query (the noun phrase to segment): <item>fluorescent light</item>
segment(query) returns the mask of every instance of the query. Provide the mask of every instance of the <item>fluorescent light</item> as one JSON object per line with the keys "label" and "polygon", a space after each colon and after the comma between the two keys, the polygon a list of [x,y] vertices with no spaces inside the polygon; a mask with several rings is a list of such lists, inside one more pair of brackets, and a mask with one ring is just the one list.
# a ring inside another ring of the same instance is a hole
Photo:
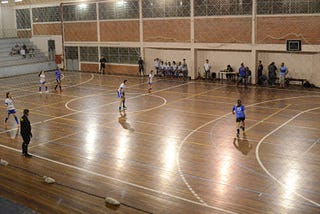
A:
{"label": "fluorescent light", "polygon": [[7,4],[8,2],[8,0],[2,0],[1,3],[3,4]]}
{"label": "fluorescent light", "polygon": [[84,9],[88,7],[89,6],[85,3],[81,3],[80,5],[79,3],[79,8],[82,9]]}
{"label": "fluorescent light", "polygon": [[15,2],[22,2],[24,0],[15,0]]}

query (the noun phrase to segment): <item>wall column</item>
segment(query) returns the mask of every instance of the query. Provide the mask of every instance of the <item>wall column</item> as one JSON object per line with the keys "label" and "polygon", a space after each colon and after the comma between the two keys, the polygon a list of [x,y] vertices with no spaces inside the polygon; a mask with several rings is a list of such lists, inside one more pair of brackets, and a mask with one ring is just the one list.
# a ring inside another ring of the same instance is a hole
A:
{"label": "wall column", "polygon": [[[140,41],[140,55],[144,61],[144,63],[146,63],[145,60],[144,53],[144,49],[143,40],[144,42],[143,33],[143,26],[142,11],[142,0],[139,0],[139,25]],[[146,68],[146,65],[143,66]]]}
{"label": "wall column", "polygon": [[189,74],[191,77],[191,79],[195,79],[197,73],[196,68],[197,70],[197,59],[195,51],[194,38],[194,0],[191,0],[190,5],[190,26],[190,38],[191,42],[190,59],[191,59],[190,66],[188,69],[189,70]]}
{"label": "wall column", "polygon": [[257,73],[257,58],[256,41],[256,30],[257,26],[256,22],[257,8],[257,0],[253,0],[252,3],[252,36],[251,47],[252,45],[251,51],[252,55],[251,60],[252,81],[251,79],[252,83],[252,84],[256,84],[257,80],[256,81]]}

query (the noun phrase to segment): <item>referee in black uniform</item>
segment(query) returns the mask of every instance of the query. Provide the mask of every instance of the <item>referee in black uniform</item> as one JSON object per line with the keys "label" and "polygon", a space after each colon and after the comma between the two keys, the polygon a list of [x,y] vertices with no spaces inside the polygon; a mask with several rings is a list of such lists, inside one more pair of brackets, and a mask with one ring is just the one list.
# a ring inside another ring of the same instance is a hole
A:
{"label": "referee in black uniform", "polygon": [[28,154],[28,147],[30,140],[32,136],[31,127],[30,122],[28,118],[29,114],[29,110],[24,108],[23,115],[20,119],[20,132],[23,139],[22,150],[22,155],[26,157],[32,157],[32,155]]}

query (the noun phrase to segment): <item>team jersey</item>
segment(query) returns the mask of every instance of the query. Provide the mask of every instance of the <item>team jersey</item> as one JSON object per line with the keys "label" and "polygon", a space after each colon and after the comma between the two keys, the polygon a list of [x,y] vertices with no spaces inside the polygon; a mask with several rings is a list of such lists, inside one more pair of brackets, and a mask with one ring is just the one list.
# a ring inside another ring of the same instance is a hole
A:
{"label": "team jersey", "polygon": [[239,69],[239,73],[240,77],[245,77],[246,75],[246,70],[244,66],[241,66]]}
{"label": "team jersey", "polygon": [[56,80],[60,80],[61,78],[61,73],[59,69],[58,68],[55,72],[56,78]]}
{"label": "team jersey", "polygon": [[175,63],[172,67],[174,72],[175,71],[179,68],[178,67]]}
{"label": "team jersey", "polygon": [[43,73],[39,76],[40,78],[40,82],[41,84],[45,82],[45,74]]}
{"label": "team jersey", "polygon": [[127,86],[123,83],[121,83],[118,90],[119,92],[123,92],[124,94],[126,87]]}
{"label": "team jersey", "polygon": [[160,66],[160,61],[158,60],[157,59],[154,63],[155,68],[159,68]]}
{"label": "team jersey", "polygon": [[9,98],[6,98],[5,101],[6,107],[7,105],[7,110],[14,110],[15,108],[13,102],[13,100]]}
{"label": "team jersey", "polygon": [[281,66],[280,69],[280,74],[281,76],[285,76],[285,75],[287,71],[287,67],[285,66]]}
{"label": "team jersey", "polygon": [[233,108],[234,113],[235,111],[236,117],[237,118],[245,118],[245,112],[244,114],[245,108],[243,105],[239,106],[235,105]]}
{"label": "team jersey", "polygon": [[152,84],[153,80],[153,74],[150,73],[149,76],[149,84]]}

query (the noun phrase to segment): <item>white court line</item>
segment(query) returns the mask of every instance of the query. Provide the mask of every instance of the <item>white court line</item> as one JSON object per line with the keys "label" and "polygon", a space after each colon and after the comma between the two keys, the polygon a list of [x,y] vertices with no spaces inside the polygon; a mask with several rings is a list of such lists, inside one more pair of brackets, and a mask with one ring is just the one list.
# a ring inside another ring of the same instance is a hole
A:
{"label": "white court line", "polygon": [[[50,162],[70,168],[74,169],[93,175],[101,177],[124,184],[141,189],[151,192],[166,196],[172,198],[180,200],[187,202],[204,207],[205,207],[231,214],[235,214],[237,213],[231,211],[216,207],[208,205],[205,205],[198,202],[194,201],[181,197],[168,193],[143,186],[126,181],[108,176],[82,168],[72,165],[64,163],[58,161],[43,157],[38,155],[32,154],[33,156],[46,161]],[[6,148],[6,149],[15,151],[20,153],[21,151],[20,150],[5,146],[1,144],[0,143],[0,147]]]}
{"label": "white court line", "polygon": [[301,155],[304,156],[316,145],[316,144],[320,142],[320,138],[318,139]]}
{"label": "white court line", "polygon": [[[155,96],[159,97],[159,98],[164,100],[164,102],[162,105],[152,108],[133,112],[133,113],[150,111],[150,110],[164,106],[167,102],[168,101],[164,98],[154,94],[155,93],[163,91],[168,90],[179,87],[190,83],[185,83],[183,84],[182,84],[166,88],[159,90],[153,92],[151,96]],[[79,113],[87,113],[88,110],[90,110],[90,108],[85,110],[80,110],[80,111],[73,109],[68,106],[69,104],[70,103],[78,99],[81,99],[87,97],[94,96],[96,95],[88,95],[88,96],[76,98],[69,100],[65,105],[66,108],[71,111],[75,111],[72,113],[71,113],[68,115],[67,116]],[[147,93],[143,93],[145,94],[140,94],[136,96],[127,98],[127,100],[129,100],[145,96],[149,96],[151,94]],[[119,100],[106,104],[98,106],[99,107],[107,106],[110,105],[114,104],[119,103]],[[97,108],[97,106],[94,107]]]}
{"label": "white court line", "polygon": [[68,137],[76,135],[82,132],[83,131],[79,131],[74,133],[66,135],[65,135],[59,138],[53,139],[49,141],[43,143],[37,144],[33,146],[29,146],[29,149],[43,145],[53,142],[66,138],[68,138]]}
{"label": "white court line", "polygon": [[[178,171],[181,178],[184,182],[186,186],[187,186],[189,190],[202,204],[207,205],[207,203],[203,201],[203,199],[195,192],[187,181],[182,171],[180,164],[180,153],[182,148],[184,144],[190,136],[202,128],[214,122],[227,117],[227,116],[233,114],[230,112],[217,118],[202,125],[195,129],[186,136],[182,141],[177,151],[176,160],[177,165],[178,167]],[[247,108],[250,107],[266,103],[274,102],[279,101],[294,99],[305,98],[316,97],[320,97],[319,95],[314,95],[310,96],[300,96],[285,98],[279,98],[277,99],[264,101],[248,105],[247,104]],[[301,196],[304,198],[302,195]]]}
{"label": "white court line", "polygon": [[[320,109],[320,107],[316,107],[316,108],[309,109],[301,112],[290,119],[266,135],[261,139],[257,145],[256,150],[256,158],[260,166],[270,177],[284,188],[287,188],[287,186],[269,172],[265,167],[260,159],[259,152],[260,145],[262,144],[265,139],[277,131],[302,114],[307,113],[305,112],[313,111],[319,109]],[[305,197],[297,192],[293,190],[291,192],[297,196],[298,196],[311,203],[317,206],[320,206],[320,204],[312,200]]]}

